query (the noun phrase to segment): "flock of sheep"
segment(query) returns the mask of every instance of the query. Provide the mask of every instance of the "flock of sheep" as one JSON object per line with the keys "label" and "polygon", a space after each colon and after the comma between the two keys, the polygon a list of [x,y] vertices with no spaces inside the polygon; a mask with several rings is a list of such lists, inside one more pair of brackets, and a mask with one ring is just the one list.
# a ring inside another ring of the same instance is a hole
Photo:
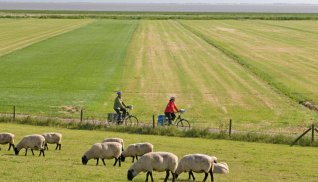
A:
{"label": "flock of sheep", "polygon": [[[178,157],[174,154],[169,152],[154,152],[152,143],[139,143],[131,144],[124,150],[124,140],[120,138],[105,138],[102,142],[93,144],[91,148],[86,151],[82,157],[82,164],[86,165],[91,158],[97,160],[96,164],[97,166],[100,158],[105,166],[106,165],[104,159],[115,159],[114,167],[118,163],[119,168],[121,166],[121,162],[124,162],[126,157],[132,157],[132,166],[128,169],[127,176],[128,180],[130,181],[141,172],[146,172],[146,181],[148,181],[148,176],[153,181],[152,171],[166,172],[165,182],[167,181],[171,171],[172,177],[172,181],[174,182],[182,172],[188,172],[189,178],[195,180],[193,172],[198,173],[205,173],[204,180],[202,181],[206,181],[209,173],[211,177],[211,181],[214,181],[213,173],[225,174],[230,172],[227,163],[218,163],[216,157],[203,154],[192,154],[186,155],[178,162]],[[34,156],[33,150],[39,150],[40,152],[39,156],[45,156],[44,151],[48,149],[48,144],[56,144],[56,150],[61,148],[62,134],[52,132],[50,133],[45,133],[41,135],[34,134],[25,136],[15,147],[14,142],[14,135],[10,133],[0,133],[0,144],[9,144],[9,150],[12,146],[16,155],[18,155],[21,149],[25,147],[25,155],[27,155],[27,150],[30,148]],[[137,161],[135,163],[135,157]]]}

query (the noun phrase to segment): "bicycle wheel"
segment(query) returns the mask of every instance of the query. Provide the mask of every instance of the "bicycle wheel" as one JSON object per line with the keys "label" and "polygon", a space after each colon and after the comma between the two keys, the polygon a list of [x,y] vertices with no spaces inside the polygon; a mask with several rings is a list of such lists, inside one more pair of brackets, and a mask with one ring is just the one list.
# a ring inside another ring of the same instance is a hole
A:
{"label": "bicycle wheel", "polygon": [[186,119],[182,119],[177,122],[177,126],[178,128],[182,128],[189,129],[190,128],[190,124],[189,121],[186,120]]}
{"label": "bicycle wheel", "polygon": [[127,117],[125,120],[125,125],[130,126],[138,126],[138,121],[137,117],[130,115],[132,116]]}

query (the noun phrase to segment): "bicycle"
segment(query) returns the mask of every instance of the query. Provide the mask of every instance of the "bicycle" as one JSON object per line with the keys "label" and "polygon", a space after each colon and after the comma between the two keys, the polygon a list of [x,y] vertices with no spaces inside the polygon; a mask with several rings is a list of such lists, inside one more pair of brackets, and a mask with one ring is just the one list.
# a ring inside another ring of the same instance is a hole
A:
{"label": "bicycle", "polygon": [[137,117],[133,115],[132,116],[129,112],[134,109],[132,105],[126,107],[126,114],[120,118],[119,122],[118,119],[118,114],[116,113],[108,113],[108,122],[111,123],[116,123],[118,125],[125,124],[123,125],[130,126],[134,126],[134,125],[138,126],[138,122],[139,122]]}
{"label": "bicycle", "polygon": [[[172,125],[174,125],[178,127],[179,128],[189,129],[190,128],[190,124],[188,120],[183,118],[182,119],[182,114],[183,114],[187,111],[184,109],[180,109],[178,113],[178,115],[174,121],[171,122],[173,122]],[[169,121],[167,117],[166,118],[165,116],[164,125],[169,125]]]}

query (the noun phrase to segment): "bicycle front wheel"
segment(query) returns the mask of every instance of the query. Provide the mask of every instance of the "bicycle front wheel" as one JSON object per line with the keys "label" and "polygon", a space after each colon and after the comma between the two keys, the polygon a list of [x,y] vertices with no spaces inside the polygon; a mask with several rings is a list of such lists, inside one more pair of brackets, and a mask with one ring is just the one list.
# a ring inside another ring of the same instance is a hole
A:
{"label": "bicycle front wheel", "polygon": [[177,122],[177,127],[180,128],[189,129],[190,128],[190,124],[188,120],[184,119],[182,119]]}
{"label": "bicycle front wheel", "polygon": [[133,116],[130,116],[126,118],[125,121],[125,125],[130,126],[138,126],[138,121],[137,117]]}

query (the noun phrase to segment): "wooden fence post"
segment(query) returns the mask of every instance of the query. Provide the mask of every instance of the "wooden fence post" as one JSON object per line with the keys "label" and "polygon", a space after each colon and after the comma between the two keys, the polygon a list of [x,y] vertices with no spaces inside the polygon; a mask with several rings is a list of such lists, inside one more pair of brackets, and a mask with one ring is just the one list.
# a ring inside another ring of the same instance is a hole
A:
{"label": "wooden fence post", "polygon": [[229,130],[229,136],[231,136],[232,126],[232,119],[230,119]]}
{"label": "wooden fence post", "polygon": [[13,109],[13,121],[15,121],[16,115],[16,108],[14,104]]}
{"label": "wooden fence post", "polygon": [[314,143],[314,136],[315,132],[314,134],[315,130],[315,127],[313,123],[312,126],[312,143]]}
{"label": "wooden fence post", "polygon": [[155,128],[155,115],[153,115],[153,128]]}
{"label": "wooden fence post", "polygon": [[80,120],[82,123],[83,119],[83,109],[81,109],[80,116]]}

